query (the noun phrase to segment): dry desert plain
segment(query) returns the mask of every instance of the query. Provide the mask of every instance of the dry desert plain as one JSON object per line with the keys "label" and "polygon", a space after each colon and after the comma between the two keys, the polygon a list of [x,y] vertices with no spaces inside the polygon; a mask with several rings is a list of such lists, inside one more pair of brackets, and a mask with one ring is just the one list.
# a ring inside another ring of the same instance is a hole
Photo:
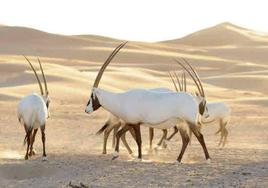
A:
{"label": "dry desert plain", "polygon": [[[0,187],[69,187],[69,183],[79,186],[80,182],[89,187],[249,187],[268,187],[268,34],[259,33],[227,23],[224,23],[199,31],[180,39],[152,43],[136,42],[131,41],[120,52],[106,70],[99,87],[118,92],[141,87],[146,88],[165,87],[174,88],[168,76],[168,71],[179,69],[172,59],[184,57],[196,67],[204,84],[208,101],[224,101],[232,108],[231,122],[228,126],[229,134],[228,141],[225,148],[218,148],[219,135],[214,134],[218,127],[216,124],[204,127],[202,131],[212,160],[210,164],[206,164],[202,148],[194,137],[183,158],[183,164],[174,164],[180,150],[181,142],[179,134],[170,142],[167,149],[162,149],[155,153],[148,153],[148,132],[147,128],[142,128],[144,162],[134,162],[122,145],[120,157],[116,161],[111,160],[113,150],[109,140],[108,155],[102,155],[102,135],[96,137],[95,132],[104,124],[108,113],[101,109],[90,115],[84,112],[85,108],[95,76],[100,66],[108,55],[121,41],[110,38],[90,35],[68,36],[52,34],[28,28],[0,26]],[[34,91],[40,92],[34,76],[22,54],[26,55],[35,62],[37,55],[41,59],[47,78],[51,101],[51,117],[48,121],[46,129],[48,161],[43,162],[41,158],[42,148],[40,132],[38,132],[35,147],[37,155],[27,161],[24,160],[25,148],[22,143],[25,134],[23,128],[18,122],[16,114],[16,106],[22,97]],[[136,154],[137,146],[130,136],[129,142]],[[157,129],[155,142],[161,137],[161,131]],[[188,80],[190,89],[194,90],[193,84]]]}

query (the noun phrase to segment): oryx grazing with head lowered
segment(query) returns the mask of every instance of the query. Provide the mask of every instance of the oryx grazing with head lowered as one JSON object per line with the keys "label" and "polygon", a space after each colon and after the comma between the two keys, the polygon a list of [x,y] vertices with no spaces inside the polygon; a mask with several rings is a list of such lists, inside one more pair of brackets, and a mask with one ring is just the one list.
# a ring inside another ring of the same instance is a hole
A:
{"label": "oryx grazing with head lowered", "polygon": [[[207,150],[203,136],[198,130],[197,127],[198,118],[199,114],[208,116],[206,109],[206,101],[204,93],[200,93],[202,97],[201,96],[199,102],[190,94],[183,92],[156,92],[145,89],[134,89],[126,92],[116,93],[108,91],[98,88],[98,85],[105,69],[111,61],[112,59],[126,43],[123,43],[116,47],[102,66],[95,80],[85,111],[87,113],[91,113],[101,107],[102,107],[116,116],[123,120],[126,124],[117,134],[116,146],[115,151],[119,153],[119,140],[122,134],[123,134],[131,128],[134,128],[135,132],[136,140],[138,147],[138,158],[142,159],[142,151],[141,146],[142,142],[141,138],[140,125],[149,127],[165,129],[171,128],[176,124],[178,120],[183,120],[188,123],[189,127],[193,132],[202,146],[207,160],[211,159]],[[176,160],[181,163],[181,160],[189,141],[188,138],[183,144],[180,154]],[[161,128],[156,126],[161,124]],[[202,87],[201,81],[199,86]]]}
{"label": "oryx grazing with head lowered", "polygon": [[19,122],[23,125],[25,130],[26,134],[24,141],[25,145],[27,141],[27,147],[25,156],[25,160],[27,160],[29,156],[31,156],[35,154],[33,150],[33,146],[35,139],[36,134],[39,128],[41,129],[43,148],[43,160],[46,160],[45,139],[45,130],[46,122],[49,116],[49,112],[48,110],[50,101],[48,89],[45,75],[42,66],[41,62],[38,57],[38,60],[39,66],[42,73],[45,89],[45,91],[43,88],[40,80],[37,74],[35,69],[30,61],[26,56],[25,58],[29,64],[34,73],[40,88],[41,95],[37,94],[38,93],[33,93],[22,98],[19,103],[17,109],[17,114]]}

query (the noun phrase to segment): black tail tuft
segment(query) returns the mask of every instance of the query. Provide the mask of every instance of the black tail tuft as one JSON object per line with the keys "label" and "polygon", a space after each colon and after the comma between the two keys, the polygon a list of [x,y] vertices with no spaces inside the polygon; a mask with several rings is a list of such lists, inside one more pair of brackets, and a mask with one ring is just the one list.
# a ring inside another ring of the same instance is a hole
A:
{"label": "black tail tuft", "polygon": [[108,127],[109,123],[105,123],[103,127],[95,134],[98,135],[99,135],[103,133],[107,127]]}

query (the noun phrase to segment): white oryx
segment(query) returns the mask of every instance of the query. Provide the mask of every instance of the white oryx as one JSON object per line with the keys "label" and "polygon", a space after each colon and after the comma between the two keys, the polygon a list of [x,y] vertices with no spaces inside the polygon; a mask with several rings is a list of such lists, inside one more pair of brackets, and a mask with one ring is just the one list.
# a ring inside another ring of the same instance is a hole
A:
{"label": "white oryx", "polygon": [[[201,127],[204,125],[208,125],[214,122],[219,122],[219,128],[217,132],[215,134],[221,133],[221,137],[218,145],[221,146],[221,145],[224,147],[226,143],[228,134],[228,130],[226,129],[226,125],[228,124],[230,119],[231,109],[223,102],[207,102],[207,104],[206,106],[209,113],[209,117],[205,118],[204,116],[201,117],[198,124],[199,124],[199,130],[201,130]],[[182,82],[184,83],[180,83],[180,82],[177,75],[175,74],[180,90],[181,92],[181,85],[185,84],[184,85],[184,90],[186,93],[186,82],[185,78]],[[171,76],[172,81],[177,92],[178,90],[178,89],[175,82],[173,78]],[[177,133],[175,131],[167,140],[168,140],[172,139],[170,137],[175,136],[173,135]],[[197,91],[195,94],[195,95],[198,99],[199,97],[199,95]],[[189,131],[190,137],[191,140],[192,133],[193,132]],[[185,62],[187,61],[185,60],[184,60]]]}
{"label": "white oryx", "polygon": [[[33,93],[29,95],[22,98],[18,105],[17,110],[17,116],[19,121],[24,127],[26,134],[24,141],[25,145],[27,141],[27,148],[25,156],[25,160],[27,160],[29,155],[30,157],[36,153],[33,150],[33,146],[38,128],[42,129],[41,130],[42,135],[43,151],[43,160],[46,160],[45,141],[45,128],[46,122],[49,116],[49,112],[48,110],[50,101],[49,96],[46,79],[43,70],[43,69],[40,61],[38,57],[38,61],[42,74],[45,87],[45,93],[44,91],[41,83],[36,71],[31,63],[27,57],[25,57],[25,58],[31,67],[33,71],[38,82],[41,94]],[[30,153],[29,151],[30,148]]]}
{"label": "white oryx", "polygon": [[[210,102],[206,104],[209,112],[209,117],[207,118],[201,118],[200,123],[200,129],[204,126],[217,122],[219,123],[219,128],[217,132],[214,134],[221,134],[220,140],[218,144],[218,146],[220,146],[224,147],[226,143],[228,134],[228,130],[226,128],[230,120],[231,110],[224,102]],[[191,133],[190,136],[191,138]]]}
{"label": "white oryx", "polygon": [[[119,140],[122,134],[123,134],[131,128],[134,128],[135,132],[136,140],[138,147],[138,158],[142,159],[140,125],[155,128],[167,129],[172,127],[180,120],[187,122],[191,130],[195,135],[202,146],[207,160],[210,159],[204,140],[203,135],[198,131],[197,127],[199,114],[208,116],[206,109],[206,101],[201,82],[197,76],[197,78],[200,85],[196,82],[201,96],[199,102],[190,94],[183,92],[176,93],[176,92],[165,93],[161,92],[155,92],[144,89],[139,89],[131,90],[126,92],[118,93],[111,92],[98,88],[98,85],[105,69],[111,61],[112,59],[126,43],[123,43],[116,47],[102,66],[97,76],[92,89],[90,97],[85,110],[86,113],[91,113],[101,107],[123,120],[126,124],[117,134],[116,146],[115,151],[119,153]],[[190,139],[184,139],[183,145],[180,154],[176,160],[180,162]],[[161,124],[161,127],[157,126]]]}
{"label": "white oryx", "polygon": [[[114,130],[113,138],[113,142],[112,146],[114,147],[115,143],[115,136],[119,129],[121,127],[125,126],[125,125],[124,121],[119,118],[115,116],[111,113],[110,112],[108,118],[103,126],[96,134],[98,135],[104,132],[103,150],[103,154],[106,154],[107,152],[106,148],[109,135],[112,130]],[[129,154],[132,154],[132,151],[128,144],[126,140],[126,134],[123,134],[121,137],[123,143],[128,151]],[[149,89],[150,91],[159,92],[173,92],[173,91],[167,88],[156,88],[154,89]],[[150,139],[151,137],[150,144],[150,149],[152,148],[153,130],[153,128],[150,128]],[[166,138],[166,136],[164,133],[162,137],[158,144],[159,145],[161,145],[162,141]],[[131,128],[130,131],[132,135],[134,138],[135,140],[135,134]],[[176,126],[174,126],[174,130],[178,132],[178,130]],[[163,129],[163,131],[165,134],[166,130],[167,129]]]}

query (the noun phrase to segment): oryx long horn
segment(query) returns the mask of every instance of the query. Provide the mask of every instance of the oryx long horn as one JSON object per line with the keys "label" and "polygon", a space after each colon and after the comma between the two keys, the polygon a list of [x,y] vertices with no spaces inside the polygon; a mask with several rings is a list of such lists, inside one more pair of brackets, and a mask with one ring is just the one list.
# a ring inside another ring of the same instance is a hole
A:
{"label": "oryx long horn", "polygon": [[27,61],[29,64],[34,73],[39,85],[40,91],[42,96],[44,94],[42,86],[39,78],[36,72],[36,71],[33,66],[29,60],[26,56],[24,56]]}
{"label": "oryx long horn", "polygon": [[174,73],[176,78],[176,79],[179,86],[181,92],[183,90],[183,86],[181,85],[180,81],[176,72]]}
{"label": "oryx long horn", "polygon": [[186,93],[187,89],[186,78],[186,75],[184,71],[183,72],[182,76],[184,85],[184,90]]}
{"label": "oryx long horn", "polygon": [[179,61],[175,59],[174,59],[181,67],[187,71],[187,72],[191,77],[195,83],[197,87],[200,94],[201,96],[202,94],[202,93],[197,81],[196,80],[189,70]]}
{"label": "oryx long horn", "polygon": [[176,90],[178,93],[178,89],[176,84],[170,72],[168,72],[171,79]]}
{"label": "oryx long horn", "polygon": [[42,66],[40,59],[38,57],[38,62],[42,73],[43,79],[44,82],[46,95],[48,94],[47,82],[46,79]]}
{"label": "oryx long horn", "polygon": [[96,87],[97,89],[98,86],[104,71],[108,65],[114,57],[120,50],[120,49],[124,47],[127,42],[123,42],[125,43],[122,43],[116,47],[106,60],[99,71],[97,76],[93,85],[93,87]]}
{"label": "oryx long horn", "polygon": [[202,93],[201,97],[202,96],[205,97],[204,89],[203,88],[202,83],[198,74],[195,70],[186,59],[182,58],[184,61],[190,68],[194,73],[200,86]]}

